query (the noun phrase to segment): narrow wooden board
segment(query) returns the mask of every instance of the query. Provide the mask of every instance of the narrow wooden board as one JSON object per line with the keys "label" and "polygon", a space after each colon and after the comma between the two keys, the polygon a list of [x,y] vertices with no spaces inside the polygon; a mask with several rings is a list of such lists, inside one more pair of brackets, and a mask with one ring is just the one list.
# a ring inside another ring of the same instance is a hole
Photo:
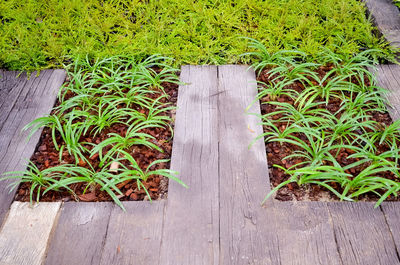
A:
{"label": "narrow wooden board", "polygon": [[55,264],[61,265],[80,264],[91,264],[96,265],[100,264],[100,260],[108,227],[111,211],[114,206],[113,202],[89,203],[83,203],[69,202],[64,204],[55,232],[54,236],[50,241],[48,253],[44,264],[52,265]]}
{"label": "narrow wooden board", "polygon": [[[0,175],[9,171],[17,171],[26,169],[27,162],[33,153],[40,136],[41,130],[34,134],[28,142],[27,139],[28,132],[21,132],[22,128],[31,121],[39,117],[49,114],[55,102],[57,93],[65,78],[66,74],[64,70],[43,70],[38,77],[33,72],[28,80],[25,73],[17,78],[16,72],[2,72],[3,80],[1,85],[0,108]],[[10,193],[8,185],[14,181],[0,181],[0,223],[1,223],[14,197],[15,191]]]}
{"label": "narrow wooden board", "polygon": [[[376,71],[375,70],[377,80],[378,82],[378,86],[388,89],[389,92],[387,96],[386,96],[389,103],[388,110],[393,120],[397,120],[400,119],[400,65],[390,64],[388,65],[378,65]],[[374,71],[373,69],[369,69],[370,71]]]}
{"label": "narrow wooden board", "polygon": [[123,212],[119,207],[114,207],[111,216],[104,248],[100,263],[90,263],[91,264],[118,265],[141,264],[159,264],[161,240],[165,201],[155,201],[153,202],[128,202],[124,203],[127,212]]}
{"label": "narrow wooden board", "polygon": [[[265,146],[263,138],[256,142],[249,148],[250,144],[256,136],[262,134],[262,129],[259,117],[245,113],[246,109],[256,97],[257,92],[255,74],[253,70],[247,70],[246,66],[227,65],[218,67],[219,87],[219,144],[220,206],[220,264],[279,264],[278,245],[274,244],[275,237],[267,220],[268,210],[261,207],[261,202],[270,189]],[[256,100],[248,112],[260,115],[260,106]]]}
{"label": "narrow wooden board", "polygon": [[44,257],[48,241],[52,228],[56,221],[57,214],[59,210],[61,203],[47,203],[43,202],[31,208],[29,204],[30,203],[14,202],[11,207],[8,217],[0,233],[0,264],[14,265],[38,265],[42,264]]}
{"label": "narrow wooden board", "polygon": [[398,8],[394,5],[392,0],[363,0],[366,4],[367,8],[373,19],[375,24],[380,31],[387,40],[395,47],[400,48],[400,12]]}
{"label": "narrow wooden board", "polygon": [[385,202],[381,204],[381,208],[384,214],[385,218],[390,230],[391,234],[396,246],[397,253],[399,253],[400,247],[400,204],[397,202]]}
{"label": "narrow wooden board", "polygon": [[217,82],[217,66],[183,66],[180,77],[182,82],[188,83],[179,87],[178,103],[171,164],[171,168],[179,172],[179,178],[188,185],[188,189],[173,181],[169,182],[168,200],[166,209],[160,264],[166,265],[189,264],[193,265],[202,264],[207,265],[218,264],[219,250],[219,214],[218,187],[219,183],[218,176],[218,146],[217,101],[218,97]]}
{"label": "narrow wooden board", "polygon": [[380,209],[374,209],[374,204],[361,202],[355,203],[346,203],[329,203],[328,208],[332,217],[335,235],[341,257],[344,264],[361,265],[375,265],[400,264],[392,237],[384,216]]}

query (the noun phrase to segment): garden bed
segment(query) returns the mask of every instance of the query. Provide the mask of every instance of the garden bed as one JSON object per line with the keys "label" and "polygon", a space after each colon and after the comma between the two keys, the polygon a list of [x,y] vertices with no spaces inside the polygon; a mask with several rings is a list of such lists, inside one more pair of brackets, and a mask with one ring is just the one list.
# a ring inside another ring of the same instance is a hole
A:
{"label": "garden bed", "polygon": [[120,201],[129,200],[155,200],[167,197],[168,177],[178,181],[177,174],[169,169],[172,148],[174,117],[178,91],[178,71],[162,63],[163,58],[152,57],[139,64],[124,58],[114,57],[94,62],[77,63],[69,66],[68,79],[61,89],[56,103],[49,117],[40,118],[27,125],[26,129],[30,129],[32,133],[43,127],[41,136],[27,171],[10,173],[7,178],[16,178],[15,186],[20,181],[15,200],[26,201],[38,200],[43,201],[67,201],[71,200],[88,201],[115,201],[121,206]]}
{"label": "garden bed", "polygon": [[261,104],[261,116],[264,132],[260,137],[264,137],[266,144],[267,158],[270,169],[270,178],[273,191],[277,191],[276,200],[322,200],[377,201],[377,206],[384,200],[398,200],[398,193],[400,189],[399,158],[400,122],[393,122],[386,108],[385,89],[376,86],[375,77],[366,69],[375,63],[366,51],[354,57],[339,57],[327,50],[320,55],[325,63],[305,63],[301,52],[287,51],[263,57],[269,59],[253,65],[259,69],[258,80],[260,84],[258,98]]}

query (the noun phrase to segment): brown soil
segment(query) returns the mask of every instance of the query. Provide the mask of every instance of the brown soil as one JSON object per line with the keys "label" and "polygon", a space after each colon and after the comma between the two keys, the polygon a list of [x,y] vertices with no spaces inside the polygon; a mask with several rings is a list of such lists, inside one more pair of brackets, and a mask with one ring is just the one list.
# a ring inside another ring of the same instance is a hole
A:
{"label": "brown soil", "polygon": [[[271,188],[278,186],[281,183],[289,179],[289,175],[285,174],[283,170],[273,166],[278,164],[286,169],[303,161],[298,158],[284,160],[283,158],[291,154],[300,148],[295,145],[285,143],[281,144],[276,142],[268,142],[266,146],[267,157],[270,176]],[[308,184],[300,186],[295,183],[291,183],[277,190],[275,199],[283,201],[289,201],[293,200],[302,201],[335,201],[340,200],[331,191],[321,186],[313,184]],[[372,116],[372,119],[384,125],[390,125],[393,121],[388,113],[382,113],[375,111],[367,113]],[[347,157],[353,153],[352,150],[341,150],[335,159],[343,166],[348,165],[356,161],[355,159],[347,159]],[[261,109],[262,115],[273,112],[277,109],[275,105],[264,103],[272,100],[267,96],[260,99]],[[339,110],[341,101],[337,99],[333,99],[324,107],[333,114]],[[267,83],[273,79],[267,72],[271,69],[264,69],[259,75],[257,80]],[[376,201],[380,198],[372,192],[359,197],[358,200],[363,201]],[[323,76],[333,68],[329,65],[318,68],[316,71],[321,78]],[[361,165],[350,169],[350,173],[356,177],[367,165]],[[289,96],[280,96],[273,101],[285,102],[294,105],[294,102]],[[383,144],[378,147],[377,155],[391,149],[389,145]],[[290,87],[300,93],[304,88],[300,82],[298,82]],[[388,172],[378,176],[395,180],[393,173]],[[390,196],[385,200],[392,201],[396,201],[400,200],[400,196]],[[275,123],[283,130],[287,124],[281,123]],[[340,192],[343,190],[337,184],[334,189]],[[304,135],[295,135],[306,142]],[[275,115],[271,118],[278,119],[282,115]],[[264,133],[268,127],[264,127]],[[316,100],[324,101],[320,98]],[[322,104],[319,108],[324,108]],[[341,113],[336,116],[340,117]]]}
{"label": "brown soil", "polygon": [[[156,137],[156,140],[152,142],[162,149],[163,153],[141,145],[136,145],[128,151],[135,159],[142,169],[146,169],[149,164],[158,159],[170,159],[172,150],[173,137],[169,128],[152,128],[141,131]],[[55,191],[51,191],[41,196],[40,201],[52,202],[57,201],[68,201],[72,200],[83,201],[112,201],[112,198],[105,192],[100,191],[100,186],[91,187],[84,193],[86,183],[79,183],[69,186],[76,193],[76,197],[66,190]],[[59,154],[53,143],[50,130],[45,128],[42,133],[38,144],[31,160],[40,170],[50,167],[60,165]],[[168,179],[162,176],[151,176],[143,183],[150,195],[152,200],[166,198],[168,189]],[[122,201],[134,200],[132,201],[149,200],[143,188],[139,190],[135,180],[130,180],[116,186],[125,194],[119,198]],[[110,128],[104,130],[99,134],[95,136],[87,134],[80,139],[84,141],[97,144],[107,138],[108,133],[116,133],[125,136],[128,126],[121,124],[116,124]],[[176,106],[178,92],[178,85],[171,83],[163,83],[162,85],[165,91],[169,96],[167,99],[163,99],[163,102]],[[17,190],[15,200],[20,201],[29,201],[30,183],[22,183]],[[95,170],[100,170],[98,154],[92,157],[86,156]],[[75,164],[75,159],[66,152],[64,152],[62,158],[63,163]],[[169,169],[170,163],[163,163],[155,165],[152,169]],[[171,125],[172,129],[175,116],[175,111],[168,111],[166,114],[173,118]],[[90,168],[84,161],[80,161],[79,166]],[[93,148],[88,145],[86,147],[90,149]],[[61,138],[57,143],[62,143]],[[143,114],[147,110],[142,110]],[[56,106],[60,103],[56,102]]]}

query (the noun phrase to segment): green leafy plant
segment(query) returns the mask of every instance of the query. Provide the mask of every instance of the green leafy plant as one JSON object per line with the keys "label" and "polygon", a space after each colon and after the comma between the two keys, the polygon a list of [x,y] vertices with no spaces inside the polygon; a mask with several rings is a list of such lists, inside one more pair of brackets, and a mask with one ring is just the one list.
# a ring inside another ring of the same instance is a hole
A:
{"label": "green leafy plant", "polygon": [[[175,65],[190,64],[220,64],[244,62],[248,63],[267,60],[258,60],[250,54],[244,58],[238,55],[256,50],[248,47],[250,40],[241,36],[261,40],[265,48],[262,55],[264,59],[271,57],[278,51],[295,49],[307,54],[311,54],[310,60],[316,59],[324,46],[343,56],[356,54],[364,48],[385,48],[385,54],[377,55],[381,58],[393,54],[385,41],[372,33],[374,28],[372,23],[365,15],[365,5],[358,0],[301,0],[283,1],[279,0],[259,1],[249,1],[237,0],[232,2],[220,1],[211,3],[205,0],[195,1],[162,0],[132,1],[125,0],[106,2],[94,0],[82,1],[52,0],[1,1],[2,20],[0,48],[0,59],[1,67],[13,70],[34,70],[57,67],[72,60],[88,57],[90,61],[95,58],[107,58],[120,54],[141,59],[153,54],[176,57]],[[97,71],[97,65],[92,65],[89,71]],[[292,51],[281,55],[293,55]]]}

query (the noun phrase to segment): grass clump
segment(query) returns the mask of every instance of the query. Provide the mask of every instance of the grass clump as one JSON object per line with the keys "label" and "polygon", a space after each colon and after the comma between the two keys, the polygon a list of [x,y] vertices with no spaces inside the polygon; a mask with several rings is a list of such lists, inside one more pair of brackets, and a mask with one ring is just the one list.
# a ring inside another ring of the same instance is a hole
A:
{"label": "grass clump", "polygon": [[169,162],[165,159],[160,159],[158,155],[153,159],[138,158],[143,147],[163,153],[162,143],[172,139],[157,139],[154,135],[154,129],[171,130],[170,135],[172,135],[171,118],[167,113],[175,108],[165,99],[168,97],[162,85],[166,82],[178,84],[177,70],[167,65],[164,57],[152,56],[144,60],[137,61],[127,57],[115,56],[106,59],[91,61],[87,58],[66,66],[69,81],[60,89],[57,105],[49,116],[36,119],[23,128],[31,131],[30,136],[43,127],[51,139],[45,142],[47,153],[58,152],[58,161],[40,165],[30,162],[27,171],[6,173],[2,180],[15,179],[11,186],[13,190],[21,183],[27,183],[30,191],[30,201],[37,200],[50,191],[68,191],[76,197],[76,189],[85,194],[89,189],[92,193],[104,192],[121,207],[124,208],[119,199],[123,194],[120,189],[128,182],[134,182],[138,189],[143,189],[151,201],[148,189],[144,183],[152,176],[163,176],[174,180],[185,186],[177,177],[177,172],[157,166]]}
{"label": "grass clump", "polygon": [[187,64],[217,64],[249,62],[238,56],[248,50],[248,39],[238,38],[244,36],[262,40],[268,51],[273,53],[283,49],[296,49],[314,56],[318,53],[323,46],[334,49],[336,45],[342,48],[338,52],[345,54],[354,54],[366,48],[371,49],[385,46],[384,41],[372,34],[373,28],[371,21],[366,17],[364,4],[358,0],[273,0],[265,1],[243,0],[217,1],[202,0],[196,1],[166,0],[133,1],[63,0],[11,0],[0,2],[0,68],[15,70],[33,70],[60,66],[69,59],[87,55],[91,58],[103,58],[121,54],[143,58],[153,54],[160,54],[176,58],[176,65]]}
{"label": "grass clump", "polygon": [[[399,158],[400,154],[400,121],[392,122],[387,113],[384,96],[386,92],[383,88],[377,87],[375,78],[366,68],[375,66],[374,54],[380,51],[374,50],[367,50],[353,57],[341,56],[327,49],[319,55],[323,63],[319,64],[306,62],[305,54],[295,51],[281,52],[265,56],[265,49],[260,50],[251,54],[261,59],[252,66],[258,69],[260,81],[258,98],[261,102],[263,113],[261,117],[264,133],[255,139],[265,138],[267,149],[274,150],[274,155],[267,158],[276,162],[271,173],[277,176],[284,176],[279,183],[274,182],[275,186],[266,199],[281,188],[294,183],[300,186],[321,186],[342,200],[353,201],[368,197],[377,199],[376,206],[389,197],[397,197],[400,190]],[[253,40],[253,46],[263,46],[258,42]]]}

